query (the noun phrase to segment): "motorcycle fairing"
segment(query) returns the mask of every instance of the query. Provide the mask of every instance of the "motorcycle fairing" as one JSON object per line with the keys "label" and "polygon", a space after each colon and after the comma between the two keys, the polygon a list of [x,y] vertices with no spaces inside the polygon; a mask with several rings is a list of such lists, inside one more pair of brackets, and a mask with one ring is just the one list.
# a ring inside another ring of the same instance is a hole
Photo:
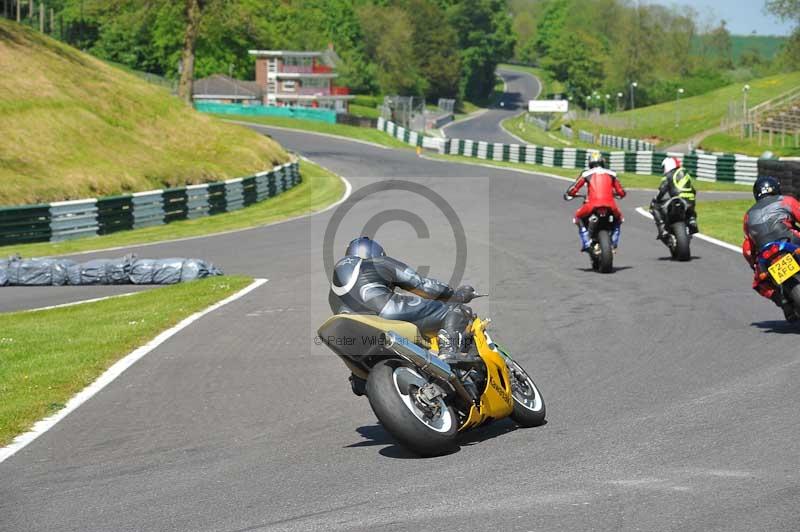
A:
{"label": "motorcycle fairing", "polygon": [[490,344],[485,331],[486,324],[480,318],[476,318],[472,325],[473,338],[479,355],[486,365],[487,375],[486,387],[482,392],[479,406],[472,406],[466,420],[459,429],[461,431],[478,425],[490,419],[507,417],[513,411],[513,402],[509,371],[503,355],[495,348],[494,344]]}

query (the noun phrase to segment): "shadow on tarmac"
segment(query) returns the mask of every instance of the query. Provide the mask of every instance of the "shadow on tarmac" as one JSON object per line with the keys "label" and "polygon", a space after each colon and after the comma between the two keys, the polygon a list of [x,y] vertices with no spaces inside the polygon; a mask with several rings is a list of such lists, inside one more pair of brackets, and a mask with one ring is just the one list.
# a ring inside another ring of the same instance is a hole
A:
{"label": "shadow on tarmac", "polygon": [[[393,438],[380,424],[360,426],[356,430],[365,440],[345,446],[345,448],[368,447],[372,446],[387,445],[378,452],[383,456],[398,459],[420,459],[420,457],[397,444]],[[473,430],[468,431],[460,435],[457,442],[461,446],[472,446],[487,440],[502,436],[521,429],[511,418],[506,418]],[[461,450],[457,448],[450,455]],[[547,425],[546,421],[542,426]]]}
{"label": "shadow on tarmac", "polygon": [[770,320],[768,321],[754,322],[750,325],[762,329],[764,333],[786,334],[796,334],[800,333],[800,323],[794,322],[788,322],[784,320]]}

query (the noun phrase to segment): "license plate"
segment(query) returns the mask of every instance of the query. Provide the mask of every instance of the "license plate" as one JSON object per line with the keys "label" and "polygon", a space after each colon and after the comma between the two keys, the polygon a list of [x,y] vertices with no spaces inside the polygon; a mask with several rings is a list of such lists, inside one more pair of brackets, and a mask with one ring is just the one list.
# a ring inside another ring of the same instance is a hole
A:
{"label": "license plate", "polygon": [[769,272],[776,283],[780,285],[796,274],[800,272],[800,265],[791,254],[787,254],[768,268]]}

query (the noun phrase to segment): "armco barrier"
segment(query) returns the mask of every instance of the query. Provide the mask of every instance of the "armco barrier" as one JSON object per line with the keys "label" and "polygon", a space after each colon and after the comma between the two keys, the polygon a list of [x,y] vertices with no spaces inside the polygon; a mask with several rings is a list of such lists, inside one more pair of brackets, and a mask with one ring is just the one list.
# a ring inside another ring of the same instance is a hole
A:
{"label": "armco barrier", "polygon": [[298,165],[295,161],[252,176],[213,183],[136,193],[127,195],[25,206],[0,208],[0,246],[36,242],[59,241],[90,236],[109,234],[126,230],[164,224],[180,220],[197,218],[237,210],[277,195],[301,182]]}
{"label": "armco barrier", "polygon": [[[488,160],[516,162],[554,167],[573,168],[585,168],[589,149],[558,148],[519,144],[490,143],[465,139],[424,137],[408,131],[389,121],[379,119],[377,128],[407,143],[438,151],[444,154],[465,156]],[[681,158],[684,166],[691,174],[701,180],[734,182],[744,184],[752,184],[758,175],[757,158],[738,155],[695,152],[687,154],[646,150],[605,152],[601,152],[608,162],[610,169],[620,172],[635,173],[645,175],[662,175],[661,163],[666,156],[675,156]]]}

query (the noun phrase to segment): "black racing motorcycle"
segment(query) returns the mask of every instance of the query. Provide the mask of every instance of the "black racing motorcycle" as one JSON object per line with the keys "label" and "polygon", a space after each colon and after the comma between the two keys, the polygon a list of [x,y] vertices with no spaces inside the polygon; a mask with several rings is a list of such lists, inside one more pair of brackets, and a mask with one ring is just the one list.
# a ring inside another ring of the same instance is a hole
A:
{"label": "black racing motorcycle", "polygon": [[[613,272],[613,267],[614,249],[612,243],[612,234],[617,223],[617,221],[611,209],[607,207],[596,207],[591,214],[583,218],[583,222],[588,229],[591,241],[588,252],[593,270],[602,273],[609,273]],[[570,201],[577,197],[585,199],[587,197],[583,195],[572,196],[565,193],[563,199]]]}
{"label": "black racing motorcycle", "polygon": [[674,260],[681,261],[687,261],[691,260],[690,243],[692,237],[688,223],[689,219],[689,204],[685,199],[678,197],[673,197],[668,202],[664,208],[665,213],[665,229],[668,233],[662,240],[669,249]]}

